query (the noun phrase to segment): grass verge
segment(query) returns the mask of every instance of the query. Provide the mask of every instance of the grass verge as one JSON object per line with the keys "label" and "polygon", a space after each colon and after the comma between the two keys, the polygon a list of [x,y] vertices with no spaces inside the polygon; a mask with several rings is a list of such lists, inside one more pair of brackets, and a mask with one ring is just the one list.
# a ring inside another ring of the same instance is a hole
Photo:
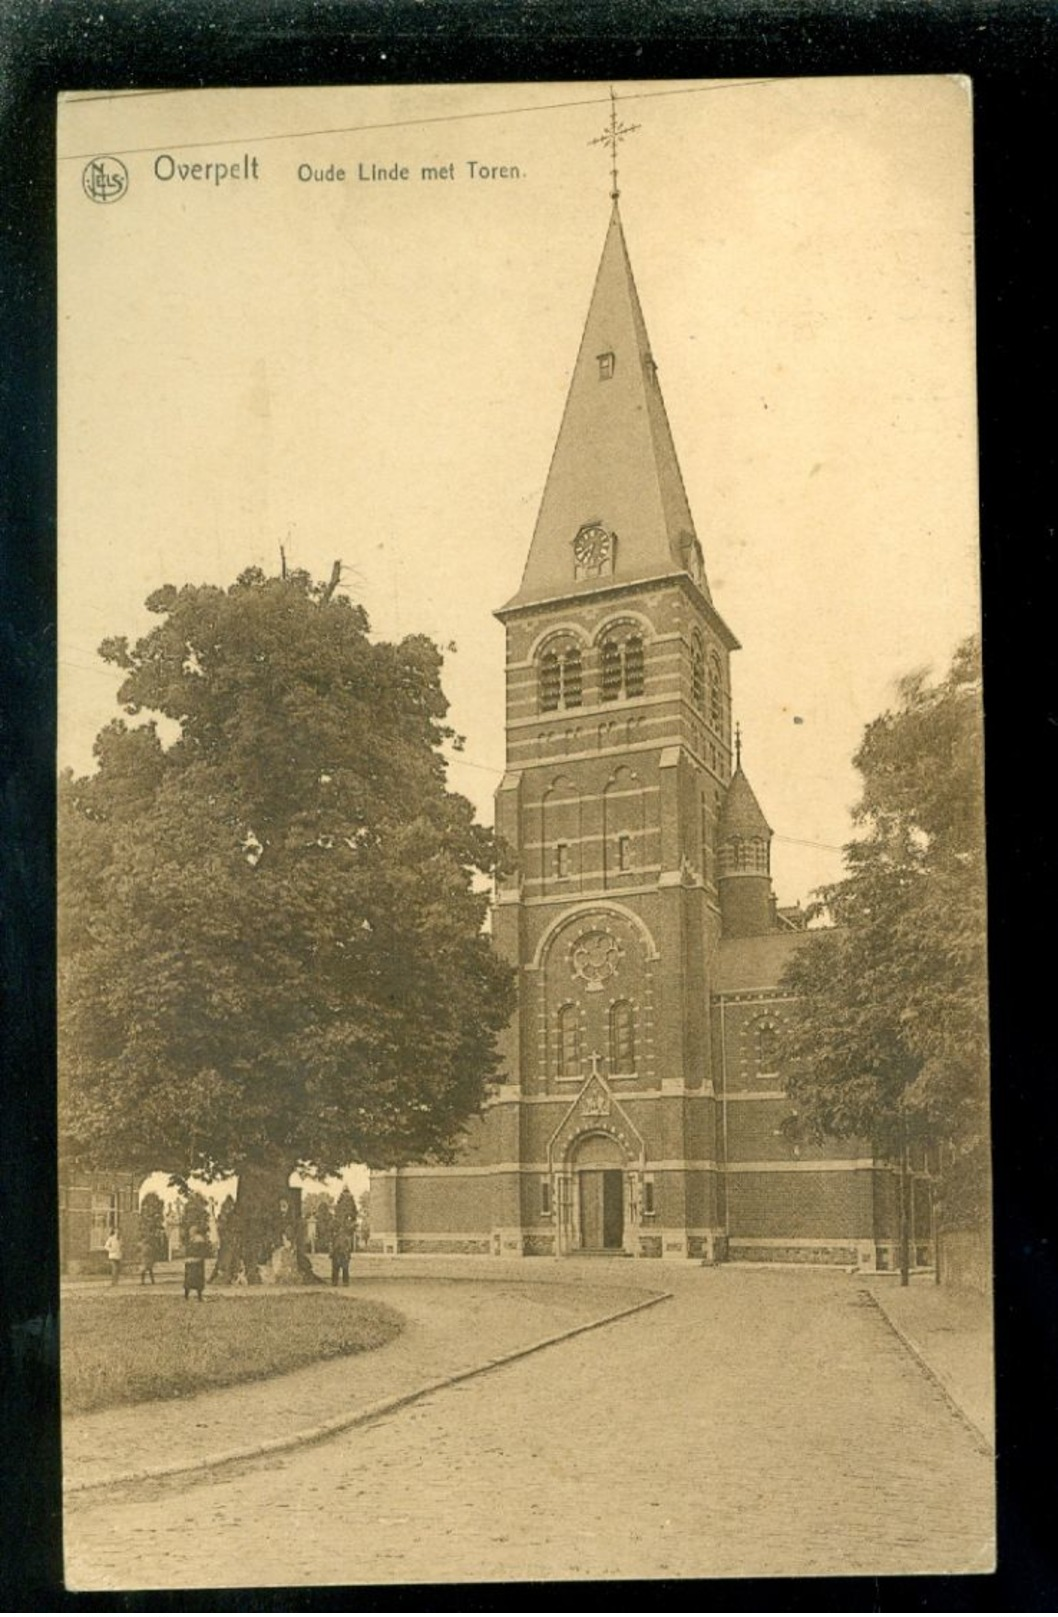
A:
{"label": "grass verge", "polygon": [[61,1370],[63,1410],[78,1413],[121,1404],[176,1397],[287,1372],[313,1362],[380,1348],[398,1334],[405,1321],[395,1309],[337,1292],[282,1292],[264,1288],[233,1295],[207,1292],[205,1303],[152,1292],[71,1295],[63,1300],[61,1322]]}

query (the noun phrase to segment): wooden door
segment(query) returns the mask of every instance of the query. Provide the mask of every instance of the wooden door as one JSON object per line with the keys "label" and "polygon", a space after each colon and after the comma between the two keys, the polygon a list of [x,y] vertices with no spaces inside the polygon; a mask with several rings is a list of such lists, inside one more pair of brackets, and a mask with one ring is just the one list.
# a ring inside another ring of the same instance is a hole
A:
{"label": "wooden door", "polygon": [[620,1169],[593,1169],[579,1171],[580,1217],[581,1248],[588,1251],[621,1250],[623,1243],[624,1199],[624,1175]]}
{"label": "wooden door", "polygon": [[581,1247],[586,1250],[601,1250],[604,1245],[604,1185],[608,1173],[598,1170],[581,1170],[578,1175],[580,1194],[580,1215]]}
{"label": "wooden door", "polygon": [[623,1232],[624,1212],[623,1208],[624,1186],[624,1176],[620,1169],[603,1171],[603,1246],[607,1249],[620,1249],[623,1244]]}

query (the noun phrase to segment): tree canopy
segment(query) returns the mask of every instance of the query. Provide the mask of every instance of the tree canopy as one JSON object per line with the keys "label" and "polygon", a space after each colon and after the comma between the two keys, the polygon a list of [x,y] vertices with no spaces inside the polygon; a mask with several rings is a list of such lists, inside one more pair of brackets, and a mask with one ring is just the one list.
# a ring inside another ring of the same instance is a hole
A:
{"label": "tree canopy", "polygon": [[[126,673],[118,697],[134,727],[117,718],[97,738],[97,772],[81,779],[66,772],[60,787],[61,1129],[65,1145],[88,1163],[147,1162],[212,1177],[266,1163],[332,1174],[354,1159],[378,1167],[449,1154],[496,1072],[495,1037],[513,1010],[512,976],[482,932],[497,849],[466,800],[446,789],[442,744],[449,739],[439,648],[418,635],[395,644],[373,641],[364,611],[301,572],[275,579],[251,569],[229,587],[164,587],[147,600],[159,623],[132,647],[124,637],[104,641],[100,654]],[[156,719],[176,725],[176,738],[164,746]]]}
{"label": "tree canopy", "polygon": [[794,997],[780,1038],[799,1123],[816,1136],[866,1137],[884,1151],[896,1153],[906,1138],[941,1145],[943,1213],[949,1222],[981,1218],[986,1206],[988,1175],[986,916],[981,684],[978,643],[974,639],[960,646],[946,675],[935,683],[919,672],[900,682],[898,704],[869,724],[854,760],[864,786],[853,816],[861,834],[845,849],[846,875],[818,895],[836,928],[812,934],[785,971],[784,986]]}

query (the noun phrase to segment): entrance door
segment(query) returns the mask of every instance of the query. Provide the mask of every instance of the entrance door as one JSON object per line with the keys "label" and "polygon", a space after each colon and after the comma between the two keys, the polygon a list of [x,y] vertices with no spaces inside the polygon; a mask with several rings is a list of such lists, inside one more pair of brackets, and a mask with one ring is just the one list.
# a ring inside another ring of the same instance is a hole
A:
{"label": "entrance door", "polygon": [[619,1169],[590,1169],[579,1171],[581,1247],[585,1251],[621,1250],[623,1243],[623,1172]]}

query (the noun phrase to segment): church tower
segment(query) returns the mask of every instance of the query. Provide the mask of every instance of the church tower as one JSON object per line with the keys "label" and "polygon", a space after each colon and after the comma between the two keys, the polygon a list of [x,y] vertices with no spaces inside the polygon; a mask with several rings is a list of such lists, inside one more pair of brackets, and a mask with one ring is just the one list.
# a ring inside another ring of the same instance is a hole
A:
{"label": "church tower", "polygon": [[[502,1050],[504,1075],[452,1162],[412,1165],[371,1176],[371,1249],[380,1252],[564,1257],[597,1255],[893,1267],[894,1165],[876,1161],[869,1142],[804,1140],[779,1070],[780,1030],[789,1008],[783,968],[809,938],[801,910],[776,910],[770,875],[771,830],[741,765],[740,743],[732,737],[729,660],[738,643],[714,606],[673,443],[617,206],[615,177],[612,213],[568,396],[519,590],[497,613],[506,630],[506,769],[496,794],[496,827],[510,854],[492,916],[494,944],[517,971],[518,1005]],[[914,1203],[915,1251],[929,1251],[928,1189]]]}
{"label": "church tower", "polygon": [[731,772],[730,654],[738,643],[713,606],[615,200],[577,361],[520,588],[498,614],[507,633],[507,769],[497,795],[497,830],[513,852],[515,870],[497,896],[493,927],[496,945],[520,970],[520,1006],[508,1047],[505,1098],[519,1114],[513,1156],[539,1169],[507,1209],[511,1222],[550,1252],[609,1250],[669,1257],[710,1254],[718,1229],[709,982],[721,932],[717,828]]}

